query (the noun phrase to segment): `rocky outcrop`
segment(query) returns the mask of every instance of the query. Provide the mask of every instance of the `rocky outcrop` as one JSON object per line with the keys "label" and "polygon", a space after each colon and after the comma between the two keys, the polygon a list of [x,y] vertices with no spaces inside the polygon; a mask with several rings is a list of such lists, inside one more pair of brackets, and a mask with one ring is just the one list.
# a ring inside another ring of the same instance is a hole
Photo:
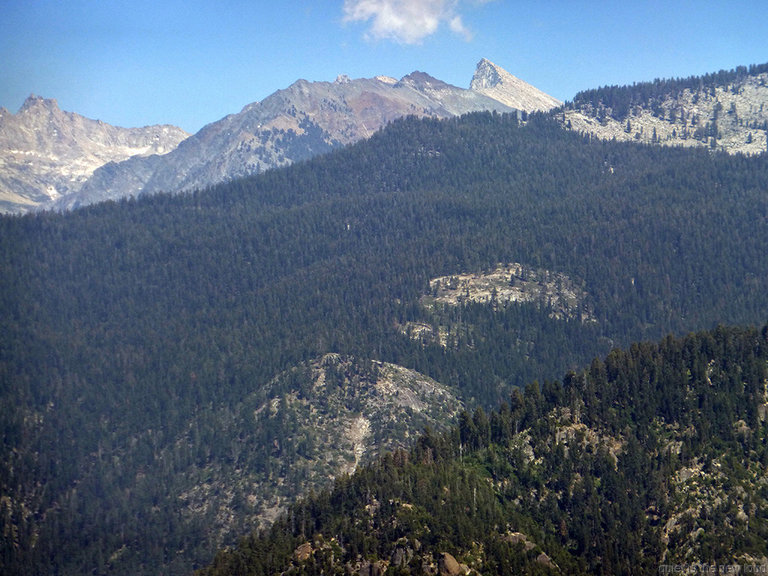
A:
{"label": "rocky outcrop", "polygon": [[459,564],[455,557],[448,553],[442,553],[438,561],[438,572],[440,576],[460,576],[466,573],[467,571],[466,567]]}
{"label": "rocky outcrop", "polygon": [[430,294],[422,298],[422,303],[429,306],[434,302],[455,306],[467,302],[483,303],[495,306],[511,302],[538,302],[552,309],[551,317],[564,318],[580,318],[584,321],[592,320],[591,314],[585,303],[589,295],[578,286],[576,282],[564,274],[542,269],[537,269],[518,263],[498,264],[495,269],[479,273],[464,273],[430,279]]}
{"label": "rocky outcrop", "polygon": [[673,91],[660,97],[644,100],[635,99],[626,112],[619,113],[599,98],[599,89],[594,98],[569,105],[558,118],[566,128],[606,140],[631,141],[671,146],[697,147],[734,153],[755,154],[768,150],[768,71],[763,73],[743,76],[727,83]]}
{"label": "rocky outcrop", "polygon": [[294,559],[298,562],[303,562],[307,560],[311,556],[313,552],[313,548],[310,542],[305,542],[295,549],[294,554]]}
{"label": "rocky outcrop", "polygon": [[[397,452],[400,458],[408,458],[405,450],[426,426],[440,431],[454,422],[464,406],[450,390],[427,376],[398,365],[330,353],[277,375],[270,383],[243,400],[238,416],[223,414],[218,419],[228,422],[240,439],[232,454],[241,472],[234,480],[227,465],[213,465],[181,495],[188,515],[201,515],[217,509],[217,520],[210,525],[211,532],[228,533],[237,514],[229,508],[233,502],[246,501],[253,512],[246,520],[249,525],[269,525],[286,506],[311,490],[319,490],[330,485],[334,478],[348,474],[386,452]],[[406,548],[405,553],[408,562],[413,553]]]}

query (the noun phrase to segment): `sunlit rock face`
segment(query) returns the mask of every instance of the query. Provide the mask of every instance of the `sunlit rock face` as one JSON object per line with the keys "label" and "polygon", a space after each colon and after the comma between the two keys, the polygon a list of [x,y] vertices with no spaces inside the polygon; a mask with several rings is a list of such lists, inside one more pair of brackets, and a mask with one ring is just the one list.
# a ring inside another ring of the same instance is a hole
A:
{"label": "sunlit rock face", "polygon": [[490,97],[509,106],[526,112],[547,111],[562,105],[562,102],[518,78],[486,59],[482,59],[478,64],[469,89]]}

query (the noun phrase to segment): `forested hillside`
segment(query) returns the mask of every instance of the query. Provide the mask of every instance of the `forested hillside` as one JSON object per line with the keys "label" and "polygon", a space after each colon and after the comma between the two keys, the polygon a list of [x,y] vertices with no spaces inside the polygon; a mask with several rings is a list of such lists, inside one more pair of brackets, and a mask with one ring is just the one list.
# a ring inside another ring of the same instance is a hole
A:
{"label": "forested hillside", "polygon": [[616,120],[626,120],[634,106],[643,106],[649,103],[659,105],[671,96],[677,96],[686,91],[693,92],[704,90],[713,93],[719,88],[731,85],[736,85],[751,76],[757,76],[768,72],[768,63],[759,65],[741,66],[731,70],[724,70],[714,73],[684,78],[657,79],[652,82],[641,82],[628,86],[608,86],[579,92],[573,99],[571,105],[575,108],[599,105],[605,107]]}
{"label": "forested hillside", "polygon": [[506,574],[652,574],[707,569],[754,572],[768,564],[768,492],[764,480],[768,463],[766,437],[768,330],[718,328],[713,331],[615,350],[583,371],[568,373],[562,380],[528,385],[488,415],[481,409],[461,415],[459,425],[448,435],[425,434],[412,451],[397,451],[354,475],[337,480],[334,489],[297,504],[270,529],[245,537],[236,549],[221,553],[201,576],[240,574],[437,574]]}
{"label": "forested hillside", "polygon": [[[239,469],[237,448],[255,438],[242,406],[279,374],[331,352],[404,366],[429,376],[458,394],[467,407],[496,408],[517,386],[554,379],[621,344],[728,323],[762,324],[768,309],[768,156],[749,157],[598,141],[562,130],[553,119],[533,115],[524,126],[513,116],[474,114],[446,121],[403,119],[359,144],[289,168],[179,196],[160,195],[92,206],[67,214],[46,213],[0,219],[0,415],[3,442],[0,475],[3,573],[177,574],[207,564],[217,546],[235,541],[240,520],[260,513],[247,499],[219,509],[189,507],[183,496],[215,470],[217,482]],[[514,263],[521,274],[508,280],[518,288],[541,282],[540,298],[442,303],[429,280],[487,273]],[[564,286],[580,295],[572,314],[560,314],[549,296]],[[230,515],[231,533],[213,535],[209,528],[218,513]]]}
{"label": "forested hillside", "polygon": [[582,133],[588,133],[600,138],[643,142],[671,146],[702,147],[734,153],[756,154],[766,152],[768,143],[768,63],[740,67],[715,73],[685,78],[665,79],[636,83],[630,86],[607,86],[578,93],[562,110],[561,120],[564,125]]}

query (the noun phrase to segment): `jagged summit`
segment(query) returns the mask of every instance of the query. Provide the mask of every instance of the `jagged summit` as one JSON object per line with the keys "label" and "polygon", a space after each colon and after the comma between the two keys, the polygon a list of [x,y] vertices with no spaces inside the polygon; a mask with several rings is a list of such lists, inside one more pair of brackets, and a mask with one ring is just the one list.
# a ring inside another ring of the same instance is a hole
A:
{"label": "jagged summit", "polygon": [[470,86],[471,89],[478,90],[495,87],[501,83],[503,70],[488,60],[483,57],[478,64]]}
{"label": "jagged summit", "polygon": [[151,126],[140,128],[121,128],[60,109],[57,100],[30,94],[15,115],[4,109],[0,110],[0,212],[24,212],[77,191],[96,169],[110,162],[119,162],[135,155],[164,154],[174,148],[189,135],[179,128],[171,126]]}
{"label": "jagged summit", "polygon": [[483,57],[478,64],[470,85],[470,89],[495,99],[511,107],[528,112],[539,111],[545,111],[560,106],[562,102],[514,76]]}
{"label": "jagged summit", "polygon": [[42,109],[49,110],[59,110],[57,99],[48,99],[34,94],[30,94],[19,109],[19,114]]}

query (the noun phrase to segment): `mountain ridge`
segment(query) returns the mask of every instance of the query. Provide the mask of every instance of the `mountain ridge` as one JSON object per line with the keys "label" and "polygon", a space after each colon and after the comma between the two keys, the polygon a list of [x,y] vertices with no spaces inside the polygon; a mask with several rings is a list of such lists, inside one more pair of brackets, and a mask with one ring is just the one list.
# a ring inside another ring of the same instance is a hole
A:
{"label": "mountain ridge", "polygon": [[163,125],[134,128],[115,127],[98,120],[93,120],[72,112],[61,111],[56,100],[30,95],[21,106],[17,114],[13,114],[4,109],[0,110],[0,211],[26,211],[77,191],[96,169],[108,162],[124,160],[131,156],[167,153],[189,135],[175,126]]}
{"label": "mountain ridge", "polygon": [[[147,160],[136,158],[98,170],[76,195],[63,198],[53,205],[58,209],[67,209],[103,200],[159,192],[177,192],[205,187],[227,180],[252,175],[270,168],[281,166],[366,138],[392,120],[407,115],[444,118],[474,111],[516,112],[513,108],[490,95],[450,85],[423,72],[415,71],[398,80],[385,77],[353,79],[340,75],[334,82],[298,80],[288,87],[275,92],[263,100],[246,105],[239,113],[229,115],[205,127],[164,158]],[[505,93],[503,87],[496,92]]]}
{"label": "mountain ridge", "polygon": [[[174,192],[199,188],[285,165],[367,137],[394,118],[407,114],[447,117],[475,110],[519,111],[526,112],[559,110],[563,103],[519,79],[485,58],[479,61],[467,91],[415,70],[399,80],[385,76],[353,80],[342,74],[333,82],[312,82],[301,80],[204,127],[195,136],[176,133],[169,139],[161,134],[179,129],[162,125],[155,130],[156,144],[144,142],[132,147],[108,138],[117,149],[112,155],[90,149],[88,134],[75,133],[84,143],[74,142],[52,154],[50,142],[38,141],[45,132],[39,125],[36,140],[9,126],[17,117],[54,116],[71,124],[85,123],[78,114],[58,112],[56,101],[30,97],[22,106],[17,116],[0,110],[0,144],[5,143],[0,154],[0,212],[24,212],[40,207],[59,210],[145,193]],[[647,86],[680,85],[680,80],[637,84],[630,87],[607,87],[578,93],[573,103],[566,103],[560,117],[563,127],[601,138],[665,145],[703,147],[726,152],[756,154],[768,149],[768,74],[761,65],[687,79],[687,88],[660,97],[658,89],[648,91]],[[631,106],[615,97],[622,91],[637,91]],[[93,121],[96,134],[119,130],[99,121]],[[27,142],[20,148],[12,142]],[[124,129],[137,134],[140,129]]]}
{"label": "mountain ridge", "polygon": [[289,516],[304,518],[300,527],[283,515],[271,531],[254,532],[234,549],[222,550],[201,576],[224,576],[243,572],[291,574],[397,573],[450,576],[488,574],[651,574],[708,570],[758,573],[768,564],[768,526],[764,514],[768,501],[763,482],[768,454],[760,436],[767,424],[768,329],[719,327],[710,331],[617,349],[580,371],[567,373],[560,381],[530,384],[489,415],[480,409],[462,413],[450,434],[425,434],[411,451],[391,454],[349,478],[337,482],[333,490],[296,503]]}
{"label": "mountain ridge", "polygon": [[631,86],[610,86],[579,92],[571,103],[566,103],[560,117],[563,127],[600,138],[639,142],[658,145],[706,148],[731,153],[757,154],[768,151],[768,64],[737,67],[732,70],[682,79],[671,79],[637,83]]}

